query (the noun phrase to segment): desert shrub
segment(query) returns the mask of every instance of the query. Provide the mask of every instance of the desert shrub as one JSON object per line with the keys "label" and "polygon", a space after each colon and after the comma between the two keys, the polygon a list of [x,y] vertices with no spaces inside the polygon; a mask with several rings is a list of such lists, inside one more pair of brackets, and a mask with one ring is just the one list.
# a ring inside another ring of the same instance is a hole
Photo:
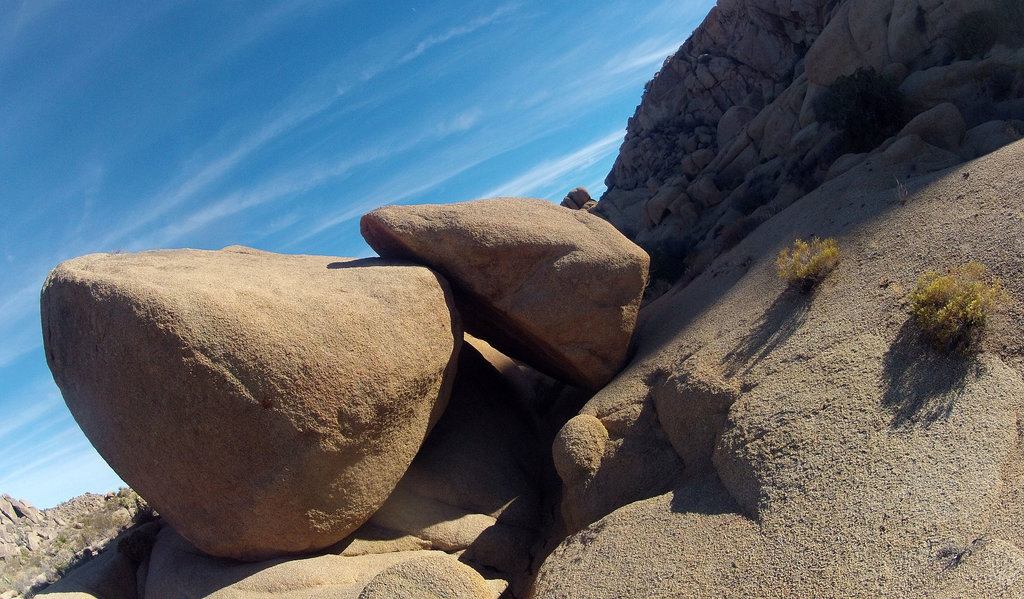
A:
{"label": "desert shrub", "polygon": [[800,288],[805,291],[809,290],[835,268],[839,261],[840,254],[835,239],[829,238],[824,240],[814,237],[810,243],[797,239],[791,248],[782,249],[778,257],[776,263],[779,276],[789,284]]}
{"label": "desert shrub", "polygon": [[915,289],[909,297],[913,317],[927,338],[936,348],[944,351],[955,350],[961,352],[967,351],[974,345],[981,333],[988,317],[1005,295],[998,281],[987,279],[984,265],[973,261],[943,275],[930,270],[921,276]]}
{"label": "desert shrub", "polygon": [[986,10],[980,10],[967,13],[959,19],[953,37],[956,58],[963,60],[983,56],[994,46],[1000,33],[1000,25],[998,17],[994,12]]}
{"label": "desert shrub", "polygon": [[671,283],[678,281],[685,274],[687,266],[686,261],[689,248],[688,244],[681,240],[672,240],[649,244],[645,244],[643,248],[650,255],[649,280],[661,280]]}
{"label": "desert shrub", "polygon": [[897,83],[869,68],[863,68],[850,75],[839,77],[821,98],[817,108],[819,119],[840,131],[847,150],[853,152],[864,152],[874,148],[897,131],[905,122],[902,96]]}

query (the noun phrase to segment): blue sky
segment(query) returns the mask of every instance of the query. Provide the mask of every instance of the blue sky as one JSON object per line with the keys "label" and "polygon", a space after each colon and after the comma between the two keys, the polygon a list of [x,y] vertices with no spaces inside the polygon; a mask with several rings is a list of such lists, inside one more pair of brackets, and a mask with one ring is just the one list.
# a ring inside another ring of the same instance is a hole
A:
{"label": "blue sky", "polygon": [[69,414],[47,368],[41,346],[38,294],[47,272],[62,260],[93,252],[185,247],[215,249],[238,243],[276,252],[358,256],[371,255],[358,233],[358,216],[382,204],[449,203],[508,194],[560,200],[569,189],[582,184],[598,197],[644,85],[711,9],[713,0],[573,2],[321,2],[306,0],[271,2],[82,2],[55,0],[0,1],[0,450],[0,490],[44,508],[86,491],[111,491],[122,484],[92,449]]}

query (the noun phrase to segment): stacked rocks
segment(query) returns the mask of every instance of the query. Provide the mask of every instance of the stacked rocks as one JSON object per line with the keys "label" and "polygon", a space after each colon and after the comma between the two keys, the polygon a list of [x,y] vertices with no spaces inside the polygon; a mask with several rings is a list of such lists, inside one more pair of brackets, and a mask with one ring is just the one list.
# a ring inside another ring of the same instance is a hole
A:
{"label": "stacked rocks", "polygon": [[[547,452],[531,436],[532,418],[518,415],[514,388],[475,351],[463,348],[463,325],[511,355],[576,385],[598,389],[623,367],[647,275],[648,256],[600,218],[538,200],[503,198],[449,206],[389,207],[364,216],[362,232],[384,259],[353,260],[321,256],[286,256],[235,246],[219,251],[177,250],[87,255],[61,264],[51,273],[42,291],[43,333],[48,363],[73,415],[99,452],[164,517],[165,528],[140,573],[139,589],[178,589],[186,596],[209,596],[211,583],[239,591],[259,589],[238,582],[215,557],[257,562],[238,571],[265,572],[271,587],[302,585],[278,557],[328,550],[332,580],[361,584],[400,561],[372,557],[396,551],[412,559],[424,551],[455,553],[499,582],[466,585],[499,593],[516,572],[526,572],[540,525],[539,456]],[[396,569],[366,591],[375,597],[408,572],[458,570],[434,565]]]}

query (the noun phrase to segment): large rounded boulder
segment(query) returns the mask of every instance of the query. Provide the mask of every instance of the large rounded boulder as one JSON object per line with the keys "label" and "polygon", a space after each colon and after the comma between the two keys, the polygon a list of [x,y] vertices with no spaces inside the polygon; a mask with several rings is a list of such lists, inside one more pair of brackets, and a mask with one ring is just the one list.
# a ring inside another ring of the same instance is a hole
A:
{"label": "large rounded boulder", "polygon": [[88,255],[62,263],[48,276],[40,300],[47,361],[72,413],[101,456],[184,536],[207,554],[249,560],[319,549],[339,541],[369,518],[393,490],[447,403],[463,332],[445,281],[427,268],[376,260],[349,261],[324,256],[288,256],[235,247],[219,251],[177,250]]}
{"label": "large rounded boulder", "polygon": [[436,269],[452,282],[468,331],[494,345],[499,350],[559,379],[593,390],[601,388],[624,366],[648,274],[649,256],[602,219],[581,210],[571,210],[536,198],[498,198],[446,205],[385,206],[362,216],[361,231],[368,244],[383,257],[411,259]]}

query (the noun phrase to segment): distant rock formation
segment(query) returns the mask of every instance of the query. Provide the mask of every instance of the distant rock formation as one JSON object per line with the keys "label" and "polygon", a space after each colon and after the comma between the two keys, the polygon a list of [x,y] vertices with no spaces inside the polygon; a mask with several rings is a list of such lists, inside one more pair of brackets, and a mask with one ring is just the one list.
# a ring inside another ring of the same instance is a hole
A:
{"label": "distant rock formation", "polygon": [[[693,278],[715,257],[790,203],[874,153],[884,152],[889,163],[901,165],[904,173],[930,172],[989,152],[1024,135],[1024,74],[1021,70],[1024,11],[1015,0],[733,0],[720,2],[647,86],[634,116],[629,119],[625,141],[606,181],[608,189],[593,212],[605,218],[651,253],[653,278]],[[852,95],[843,102],[849,106],[887,84],[902,101],[877,105],[893,123],[904,124],[941,106],[943,111],[908,129],[885,131],[879,119],[869,114],[855,114],[846,131],[830,119],[826,99],[839,81],[860,71],[868,73],[861,87],[845,85]]]}
{"label": "distant rock formation", "polygon": [[69,569],[91,561],[121,531],[135,522],[148,520],[152,514],[151,508],[129,488],[105,495],[85,494],[49,509],[40,510],[25,501],[15,499],[5,494],[0,497],[0,597],[9,598],[40,590],[58,579]]}
{"label": "distant rock formation", "polygon": [[565,197],[559,205],[576,210],[584,209],[588,210],[597,204],[592,199],[588,191],[583,187],[577,187],[570,191]]}

